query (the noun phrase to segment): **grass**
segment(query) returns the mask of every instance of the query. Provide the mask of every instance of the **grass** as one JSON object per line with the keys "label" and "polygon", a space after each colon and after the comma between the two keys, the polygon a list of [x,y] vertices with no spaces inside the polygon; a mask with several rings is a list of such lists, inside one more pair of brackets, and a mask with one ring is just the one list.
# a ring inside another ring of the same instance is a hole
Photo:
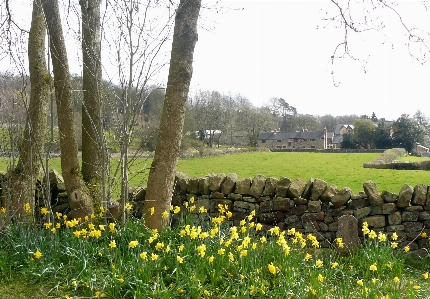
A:
{"label": "grass", "polygon": [[[229,212],[221,210],[221,214],[206,225],[196,226],[190,222],[183,206],[179,213],[182,223],[178,228],[157,232],[146,229],[140,220],[130,219],[125,227],[112,224],[108,226],[99,226],[97,217],[83,223],[66,219],[59,214],[53,226],[38,227],[20,224],[3,227],[0,234],[0,289],[3,298],[150,298],[311,298],[426,298],[430,288],[429,274],[430,266],[428,257],[417,263],[403,248],[393,249],[398,244],[393,235],[377,234],[371,230],[367,232],[363,246],[352,254],[340,255],[336,249],[343,246],[342,240],[338,240],[328,249],[319,248],[318,236],[301,234],[293,229],[281,233],[276,227],[263,234],[259,225],[252,222],[252,216],[248,217],[237,227],[231,227],[228,223]],[[192,210],[193,204],[191,199],[187,208]],[[5,288],[4,281],[15,290]],[[26,296],[32,292],[34,296]]]}
{"label": "grass", "polygon": [[[379,154],[354,153],[350,154],[324,153],[295,153],[251,152],[247,153],[197,158],[180,159],[178,165],[178,171],[184,172],[190,177],[204,176],[209,173],[237,173],[240,178],[253,177],[257,174],[278,178],[284,176],[293,179],[300,178],[306,180],[310,178],[319,178],[330,184],[335,184],[338,188],[349,187],[356,193],[363,190],[362,186],[365,181],[371,180],[376,183],[380,192],[386,190],[397,194],[405,183],[413,187],[417,184],[428,184],[428,173],[424,171],[418,171],[381,170],[362,167],[363,163],[375,159]],[[145,159],[141,158],[130,166],[130,187],[145,186],[152,159]],[[51,167],[60,171],[60,158],[50,159]],[[3,159],[0,162],[0,170],[7,170],[7,160]],[[118,159],[112,159],[112,174],[117,164]],[[115,188],[119,189],[118,184]]]}

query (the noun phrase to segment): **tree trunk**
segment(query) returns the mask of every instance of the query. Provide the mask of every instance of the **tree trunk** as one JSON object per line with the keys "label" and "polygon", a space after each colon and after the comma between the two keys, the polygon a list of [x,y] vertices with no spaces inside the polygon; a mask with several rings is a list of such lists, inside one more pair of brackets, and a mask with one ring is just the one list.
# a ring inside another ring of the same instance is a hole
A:
{"label": "tree trunk", "polygon": [[[162,216],[162,212],[169,211],[171,201],[174,181],[179,154],[185,115],[185,108],[188,95],[190,82],[192,77],[192,66],[194,50],[198,38],[197,33],[197,22],[202,0],[181,0],[176,14],[169,73],[167,86],[159,133],[157,140],[155,156],[152,163],[148,179],[146,197],[144,208],[145,215],[144,216],[145,224],[150,228],[160,230],[168,224]],[[150,211],[153,206],[154,209],[152,215]]]}
{"label": "tree trunk", "polygon": [[23,208],[25,204],[29,204],[32,212],[34,209],[36,180],[39,176],[41,171],[41,156],[43,152],[46,130],[49,94],[49,82],[50,78],[46,68],[45,51],[45,40],[46,30],[44,17],[42,8],[39,1],[34,1],[33,6],[31,28],[29,34],[28,47],[29,67],[31,87],[29,104],[27,114],[27,119],[18,163],[12,174],[11,180],[12,184],[11,197],[14,216],[19,218],[23,213]]}
{"label": "tree trunk", "polygon": [[62,30],[61,21],[57,0],[42,0],[42,4],[50,38],[50,45],[54,76],[54,83],[56,100],[58,119],[60,147],[61,153],[61,163],[62,173],[66,187],[67,193],[70,199],[70,205],[72,212],[72,217],[77,218],[86,216],[94,212],[91,197],[89,196],[80,171],[78,155],[78,145],[74,119],[74,112],[71,94],[71,80],[69,70],[67,54]]}
{"label": "tree trunk", "polygon": [[103,132],[101,123],[102,87],[101,50],[100,23],[100,8],[101,0],[95,0],[91,1],[80,1],[82,16],[82,41],[83,63],[83,92],[82,115],[82,172],[83,178],[94,198],[101,199],[102,171],[104,171],[103,154]]}

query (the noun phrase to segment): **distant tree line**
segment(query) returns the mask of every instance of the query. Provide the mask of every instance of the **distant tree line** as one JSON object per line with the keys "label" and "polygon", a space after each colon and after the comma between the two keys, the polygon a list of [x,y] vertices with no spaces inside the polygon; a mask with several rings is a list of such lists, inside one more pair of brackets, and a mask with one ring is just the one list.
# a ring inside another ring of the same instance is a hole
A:
{"label": "distant tree line", "polygon": [[[416,141],[425,146],[429,146],[430,123],[429,119],[422,111],[418,110],[413,117],[402,115],[395,121],[388,121],[384,119],[378,119],[375,114],[358,116],[354,114],[350,115],[336,116],[329,115],[317,116],[300,113],[283,98],[271,98],[264,106],[256,107],[245,97],[239,94],[235,95],[221,93],[217,91],[199,90],[188,98],[184,129],[183,148],[199,148],[203,146],[216,146],[222,144],[233,146],[256,146],[259,132],[278,130],[284,132],[293,132],[305,130],[312,131],[322,131],[325,127],[328,132],[333,132],[338,124],[353,124],[355,128],[353,134],[345,134],[341,147],[346,148],[364,148],[369,149],[380,148],[403,147],[411,151]],[[8,133],[3,135],[2,146],[13,140],[15,144],[15,148],[19,147],[19,142],[23,126],[25,122],[25,112],[23,101],[16,99],[20,97],[28,98],[29,82],[22,88],[22,78],[9,75],[0,74],[0,120],[3,125],[3,130]],[[133,96],[134,101],[139,101],[140,105],[133,105],[138,119],[135,131],[138,146],[145,150],[154,151],[165,93],[164,89],[148,86],[143,91],[139,97]],[[102,117],[105,131],[113,133],[120,130],[121,119],[124,113],[123,102],[121,98],[122,88],[107,81],[103,81],[104,101]],[[72,78],[72,84],[76,125],[80,135],[79,124],[82,117],[82,77],[75,74]],[[210,134],[216,130],[222,131],[221,135]],[[110,146],[115,150],[113,141]],[[241,139],[235,138],[239,134]]]}

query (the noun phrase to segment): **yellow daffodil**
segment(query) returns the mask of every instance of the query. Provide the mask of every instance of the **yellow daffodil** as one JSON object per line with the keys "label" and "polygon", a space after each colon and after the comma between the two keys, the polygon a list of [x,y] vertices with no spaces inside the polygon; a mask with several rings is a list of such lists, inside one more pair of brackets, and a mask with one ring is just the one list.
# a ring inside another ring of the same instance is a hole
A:
{"label": "yellow daffodil", "polygon": [[269,272],[273,274],[274,276],[276,273],[276,267],[272,264],[274,263],[270,263],[267,267],[268,267]]}
{"label": "yellow daffodil", "polygon": [[131,241],[129,243],[129,247],[132,248],[136,248],[134,247],[138,246],[139,242],[136,240]]}
{"label": "yellow daffodil", "polygon": [[147,252],[146,251],[141,253],[139,254],[141,255],[139,255],[141,259],[146,260],[147,260]]}
{"label": "yellow daffodil", "polygon": [[117,241],[114,240],[110,241],[109,246],[111,249],[114,248],[116,248],[116,242]]}
{"label": "yellow daffodil", "polygon": [[357,280],[357,284],[360,286],[363,286],[364,284],[363,280],[361,279],[359,280]]}
{"label": "yellow daffodil", "polygon": [[377,264],[375,261],[375,263],[371,265],[369,269],[371,270],[369,271],[376,271],[377,269]]}
{"label": "yellow daffodil", "polygon": [[33,257],[36,259],[40,259],[42,257],[42,253],[38,250],[33,254]]}
{"label": "yellow daffodil", "polygon": [[165,211],[162,213],[162,217],[165,219],[167,219],[169,216],[169,212],[167,211]]}
{"label": "yellow daffodil", "polygon": [[324,282],[324,278],[325,279],[323,275],[321,274],[319,274],[317,278],[319,282]]}
{"label": "yellow daffodil", "polygon": [[400,281],[400,280],[397,276],[396,277],[395,276],[393,280],[395,283],[399,283]]}
{"label": "yellow daffodil", "polygon": [[150,209],[150,215],[153,215],[155,213],[155,209],[156,208],[152,207]]}
{"label": "yellow daffodil", "polygon": [[332,269],[336,269],[339,265],[337,262],[333,262],[331,265],[331,267]]}
{"label": "yellow daffodil", "polygon": [[318,268],[322,267],[323,265],[323,261],[319,259],[316,261],[316,265],[314,265]]}

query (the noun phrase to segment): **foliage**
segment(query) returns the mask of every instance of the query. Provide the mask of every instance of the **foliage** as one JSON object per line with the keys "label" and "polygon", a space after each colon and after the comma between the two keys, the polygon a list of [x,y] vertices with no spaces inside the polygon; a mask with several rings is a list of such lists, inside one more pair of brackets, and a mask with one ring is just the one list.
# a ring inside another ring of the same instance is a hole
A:
{"label": "foliage", "polygon": [[411,118],[407,115],[403,115],[395,121],[392,126],[393,133],[392,136],[394,146],[401,147],[405,148],[408,152],[412,151],[416,142],[424,144],[426,143],[426,129],[415,120]]}
{"label": "foliage", "polygon": [[364,244],[356,251],[345,256],[337,253],[337,249],[344,247],[343,239],[337,239],[328,249],[320,248],[321,240],[314,235],[301,233],[293,228],[282,232],[277,226],[263,232],[261,225],[254,223],[255,210],[236,226],[232,226],[229,221],[231,214],[225,206],[218,206],[220,213],[212,217],[212,221],[198,225],[191,220],[207,216],[207,212],[203,207],[197,208],[191,197],[182,207],[176,206],[162,215],[180,218],[180,225],[175,229],[167,229],[161,232],[148,230],[139,219],[130,219],[123,228],[117,224],[101,225],[96,215],[84,221],[72,220],[58,213],[54,223],[46,223],[41,227],[14,225],[3,227],[0,236],[0,280],[10,279],[9,273],[13,272],[37,285],[50,287],[49,295],[64,298],[232,298],[284,298],[293,296],[299,298],[425,298],[430,290],[428,257],[420,263],[413,262],[408,253],[408,247],[400,247],[395,233],[376,233],[363,223]]}
{"label": "foliage", "polygon": [[361,118],[354,121],[354,130],[353,139],[360,148],[368,149],[373,148],[374,148],[374,141],[375,129],[376,129],[371,119],[365,118]]}
{"label": "foliage", "polygon": [[352,133],[348,132],[344,134],[343,137],[341,144],[341,148],[344,149],[355,149],[357,148],[357,144]]}

